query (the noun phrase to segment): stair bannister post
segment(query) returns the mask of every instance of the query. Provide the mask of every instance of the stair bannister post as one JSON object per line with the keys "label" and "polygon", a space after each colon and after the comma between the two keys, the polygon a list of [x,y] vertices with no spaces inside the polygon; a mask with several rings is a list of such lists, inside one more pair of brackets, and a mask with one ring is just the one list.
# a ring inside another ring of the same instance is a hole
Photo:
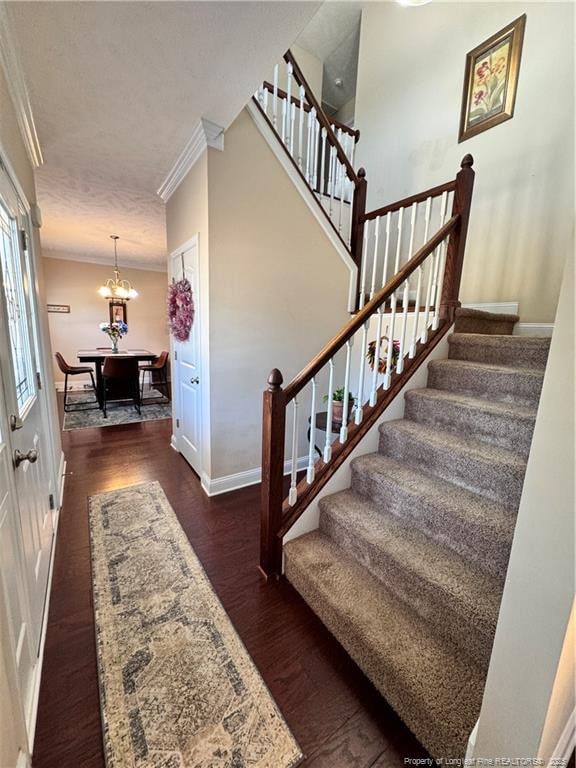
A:
{"label": "stair bannister post", "polygon": [[456,308],[460,307],[459,293],[465,249],[475,173],[472,167],[473,163],[473,156],[467,153],[461,161],[461,168],[456,177],[452,211],[452,216],[460,215],[459,223],[449,238],[440,306],[440,317],[454,322]]}
{"label": "stair bannister post", "polygon": [[359,303],[361,273],[362,265],[363,242],[365,221],[367,189],[366,173],[364,167],[358,170],[358,180],[355,186],[352,213],[351,228],[350,249],[352,258],[357,266],[357,287],[356,296]]}
{"label": "stair bannister post", "polygon": [[283,378],[279,369],[273,369],[268,378],[268,388],[263,395],[262,483],[261,525],[260,548],[260,570],[266,579],[280,576],[282,559],[282,541],[277,535],[282,519],[285,432],[286,414],[286,398],[282,388]]}

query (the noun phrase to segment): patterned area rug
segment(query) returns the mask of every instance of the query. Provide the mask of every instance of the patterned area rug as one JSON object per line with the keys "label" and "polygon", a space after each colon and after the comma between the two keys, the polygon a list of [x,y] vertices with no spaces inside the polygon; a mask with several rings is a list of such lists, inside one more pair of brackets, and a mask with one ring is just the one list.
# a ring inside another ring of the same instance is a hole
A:
{"label": "patterned area rug", "polygon": [[[63,431],[96,427],[104,427],[137,422],[171,418],[172,412],[170,402],[154,402],[163,400],[159,392],[152,391],[144,394],[140,416],[132,405],[122,406],[111,405],[108,410],[108,415],[105,419],[102,411],[97,408],[86,410],[74,410],[64,413]],[[70,393],[69,402],[73,406],[81,401],[88,401],[92,399],[92,393]]]}
{"label": "patterned area rug", "polygon": [[151,482],[93,496],[89,498],[94,602],[106,768],[294,768],[303,756],[265,685],[214,592],[158,482]]}

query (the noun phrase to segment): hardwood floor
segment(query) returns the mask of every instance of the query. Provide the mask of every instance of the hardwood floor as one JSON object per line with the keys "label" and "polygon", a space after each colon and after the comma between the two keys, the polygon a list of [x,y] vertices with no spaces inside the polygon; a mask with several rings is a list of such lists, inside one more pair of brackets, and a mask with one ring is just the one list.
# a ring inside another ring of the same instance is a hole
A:
{"label": "hardwood floor", "polygon": [[92,605],[87,499],[92,494],[147,480],[159,480],[232,621],[265,680],[306,756],[305,768],[393,768],[403,766],[405,757],[427,757],[420,745],[287,581],[265,584],[257,571],[258,546],[259,485],[209,499],[201,489],[199,480],[183,458],[169,447],[171,425],[168,420],[62,433],[68,473],[57,543],[33,763],[34,768],[104,768],[99,705]]}

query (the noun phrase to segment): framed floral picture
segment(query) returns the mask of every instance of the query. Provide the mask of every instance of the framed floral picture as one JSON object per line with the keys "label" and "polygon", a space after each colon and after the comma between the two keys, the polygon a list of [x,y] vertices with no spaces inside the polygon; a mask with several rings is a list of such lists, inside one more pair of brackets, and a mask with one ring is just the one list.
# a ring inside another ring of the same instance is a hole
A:
{"label": "framed floral picture", "polygon": [[459,134],[459,143],[513,117],[526,17],[524,14],[467,54]]}

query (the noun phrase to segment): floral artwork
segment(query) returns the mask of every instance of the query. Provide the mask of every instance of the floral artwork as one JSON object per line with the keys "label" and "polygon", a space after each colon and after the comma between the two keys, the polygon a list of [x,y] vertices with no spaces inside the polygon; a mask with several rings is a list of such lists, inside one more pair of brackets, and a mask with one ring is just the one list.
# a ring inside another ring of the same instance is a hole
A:
{"label": "floral artwork", "polygon": [[513,116],[524,29],[526,18],[525,14],[469,53],[467,57],[459,141],[465,140],[491,127],[509,119]]}
{"label": "floral artwork", "polygon": [[180,342],[184,342],[188,340],[194,317],[194,307],[191,283],[185,277],[170,286],[168,292],[168,315],[170,330],[174,338]]}

